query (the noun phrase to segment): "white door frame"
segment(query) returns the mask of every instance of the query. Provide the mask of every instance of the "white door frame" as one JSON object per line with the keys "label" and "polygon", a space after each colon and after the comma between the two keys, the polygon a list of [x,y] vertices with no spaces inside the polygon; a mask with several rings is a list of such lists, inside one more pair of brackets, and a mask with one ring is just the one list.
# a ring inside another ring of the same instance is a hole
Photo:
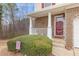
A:
{"label": "white door frame", "polygon": [[[62,17],[64,16],[62,15],[56,15],[58,16],[54,16],[54,36],[61,37],[62,37],[62,35],[56,35],[56,20],[58,17]],[[63,35],[64,37],[64,27],[65,23],[63,26]],[[64,20],[66,19],[63,18],[63,22],[66,22]]]}

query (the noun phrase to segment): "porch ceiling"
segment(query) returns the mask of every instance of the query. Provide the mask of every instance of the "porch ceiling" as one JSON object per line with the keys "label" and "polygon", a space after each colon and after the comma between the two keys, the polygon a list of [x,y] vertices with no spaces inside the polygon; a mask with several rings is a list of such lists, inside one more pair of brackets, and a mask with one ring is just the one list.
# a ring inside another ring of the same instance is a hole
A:
{"label": "porch ceiling", "polygon": [[38,11],[28,14],[28,16],[33,17],[41,17],[49,15],[48,14],[48,12],[51,12],[52,14],[53,15],[61,13],[64,13],[65,11],[65,9],[74,8],[74,7],[78,7],[79,5],[78,3],[63,3],[65,4],[60,4],[53,6],[51,6],[48,8]]}

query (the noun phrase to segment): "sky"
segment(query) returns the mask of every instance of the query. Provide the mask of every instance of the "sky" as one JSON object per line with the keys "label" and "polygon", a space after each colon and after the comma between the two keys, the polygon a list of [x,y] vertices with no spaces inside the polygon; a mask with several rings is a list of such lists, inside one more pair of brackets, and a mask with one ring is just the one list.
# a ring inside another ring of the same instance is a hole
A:
{"label": "sky", "polygon": [[23,17],[24,16],[28,14],[26,13],[30,13],[34,11],[34,3],[18,3],[17,6],[19,10],[19,12],[17,12],[17,16],[19,17]]}

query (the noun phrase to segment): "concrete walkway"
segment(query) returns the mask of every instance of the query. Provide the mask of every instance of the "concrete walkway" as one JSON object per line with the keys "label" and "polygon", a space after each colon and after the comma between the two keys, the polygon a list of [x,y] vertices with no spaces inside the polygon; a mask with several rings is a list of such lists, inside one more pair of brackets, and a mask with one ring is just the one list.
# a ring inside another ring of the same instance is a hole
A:
{"label": "concrete walkway", "polygon": [[53,52],[52,53],[57,56],[79,56],[79,49],[77,48],[73,48],[75,49],[69,50],[65,49],[65,41],[62,39],[57,39],[55,38],[53,43],[54,47],[53,48]]}

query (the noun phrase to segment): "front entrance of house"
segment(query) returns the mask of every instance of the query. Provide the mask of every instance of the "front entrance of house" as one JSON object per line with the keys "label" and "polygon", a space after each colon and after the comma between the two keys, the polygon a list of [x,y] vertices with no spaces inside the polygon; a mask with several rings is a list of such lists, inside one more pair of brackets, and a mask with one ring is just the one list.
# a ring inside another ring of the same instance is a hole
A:
{"label": "front entrance of house", "polygon": [[74,19],[73,20],[73,46],[79,48],[79,16]]}
{"label": "front entrance of house", "polygon": [[57,37],[62,38],[64,34],[64,16],[62,15],[58,15],[54,17],[54,36]]}

